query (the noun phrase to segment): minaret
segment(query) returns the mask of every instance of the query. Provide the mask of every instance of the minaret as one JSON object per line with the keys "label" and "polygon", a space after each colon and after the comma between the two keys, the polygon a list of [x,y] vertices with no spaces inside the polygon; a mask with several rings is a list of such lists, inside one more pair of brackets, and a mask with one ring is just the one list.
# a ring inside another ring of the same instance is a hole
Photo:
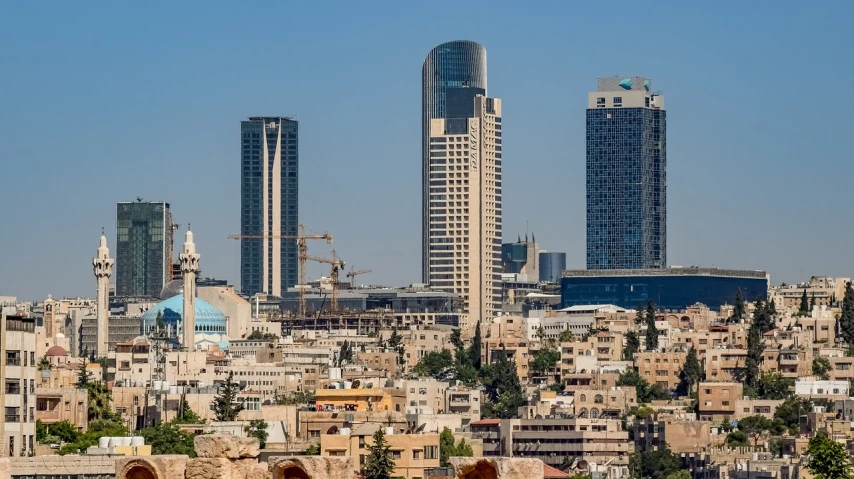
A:
{"label": "minaret", "polygon": [[96,256],[93,260],[93,269],[97,284],[97,307],[96,311],[97,323],[97,357],[100,358],[106,357],[109,350],[108,323],[109,317],[109,307],[108,303],[109,289],[109,279],[112,273],[112,268],[115,260],[109,257],[109,250],[107,246],[107,240],[103,233],[100,239],[100,243]]}
{"label": "minaret", "polygon": [[183,346],[186,351],[193,351],[195,344],[195,320],[194,313],[196,290],[196,274],[199,269],[199,261],[200,255],[196,253],[192,232],[188,230],[185,239],[183,252],[179,256],[183,280]]}

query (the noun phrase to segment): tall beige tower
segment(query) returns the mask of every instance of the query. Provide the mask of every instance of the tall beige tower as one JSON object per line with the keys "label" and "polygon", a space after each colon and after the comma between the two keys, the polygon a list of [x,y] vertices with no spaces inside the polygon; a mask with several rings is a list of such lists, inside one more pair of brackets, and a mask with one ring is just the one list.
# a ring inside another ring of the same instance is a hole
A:
{"label": "tall beige tower", "polygon": [[427,244],[427,277],[431,287],[461,295],[468,316],[467,324],[460,325],[470,332],[477,321],[487,321],[494,317],[501,304],[501,118],[501,100],[486,97],[479,88],[449,88],[447,94],[458,106],[449,111],[449,118],[431,119],[429,145],[429,192]]}
{"label": "tall beige tower", "polygon": [[195,317],[196,275],[199,269],[199,261],[200,255],[196,253],[192,232],[188,230],[185,239],[183,252],[179,255],[179,259],[183,278],[183,310],[182,314],[183,322],[183,346],[186,351],[193,351],[195,348]]}
{"label": "tall beige tower", "polygon": [[109,320],[109,306],[108,302],[109,294],[109,279],[112,274],[112,270],[115,260],[109,257],[109,251],[106,237],[102,234],[96,256],[93,260],[93,269],[97,284],[96,307],[97,329],[97,357],[100,358],[106,357],[109,350],[108,322]]}

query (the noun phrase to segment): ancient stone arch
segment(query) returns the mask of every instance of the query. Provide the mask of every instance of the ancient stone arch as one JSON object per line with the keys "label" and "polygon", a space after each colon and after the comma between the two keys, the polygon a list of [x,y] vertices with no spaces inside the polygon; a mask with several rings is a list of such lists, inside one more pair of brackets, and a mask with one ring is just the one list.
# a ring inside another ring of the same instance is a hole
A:
{"label": "ancient stone arch", "polygon": [[496,466],[487,461],[483,460],[477,462],[474,467],[466,471],[462,471],[457,476],[458,479],[498,479],[498,472]]}
{"label": "ancient stone arch", "polygon": [[117,468],[116,475],[117,479],[162,479],[155,465],[145,459],[138,458],[124,464],[121,468]]}
{"label": "ancient stone arch", "polygon": [[353,457],[287,456],[276,456],[269,459],[273,479],[353,479],[355,471]]}

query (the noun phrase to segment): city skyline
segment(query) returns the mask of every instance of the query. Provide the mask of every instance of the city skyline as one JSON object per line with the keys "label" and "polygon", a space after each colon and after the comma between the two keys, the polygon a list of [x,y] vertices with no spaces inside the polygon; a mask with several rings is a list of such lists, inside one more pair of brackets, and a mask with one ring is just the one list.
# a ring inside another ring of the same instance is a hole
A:
{"label": "city skyline", "polygon": [[[497,25],[522,27],[528,38],[454,19],[431,33],[397,37],[420,23],[409,18],[379,35],[387,47],[370,60],[352,54],[377,41],[359,40],[345,48],[319,40],[288,58],[287,77],[278,65],[269,65],[271,78],[255,88],[229,69],[241,63],[248,44],[273,40],[263,29],[229,47],[222,44],[245,33],[239,28],[221,41],[212,34],[230,16],[255,18],[234,8],[221,18],[211,12],[211,24],[179,26],[191,13],[179,8],[174,20],[129,39],[116,34],[120,26],[99,22],[99,14],[63,8],[34,28],[10,23],[2,35],[9,45],[29,43],[45,52],[37,62],[12,48],[10,66],[20,73],[1,80],[4,90],[15,92],[2,119],[2,156],[13,159],[4,175],[8,195],[21,204],[3,210],[6,223],[18,233],[0,238],[3,271],[23,271],[26,264],[52,272],[47,278],[9,277],[0,280],[0,293],[33,300],[53,295],[95,295],[89,268],[91,244],[103,225],[113,239],[112,207],[135,196],[169,200],[179,223],[191,222],[205,242],[205,274],[239,284],[239,247],[226,236],[239,232],[239,175],[233,138],[235,120],[261,111],[296,115],[302,124],[301,218],[310,228],[335,234],[338,253],[356,267],[374,269],[364,282],[395,284],[416,283],[420,277],[417,205],[419,139],[417,93],[420,63],[431,47],[460,37],[475,40],[489,48],[491,89],[500,92],[508,112],[506,155],[519,161],[504,168],[504,242],[529,229],[536,231],[544,249],[567,252],[567,268],[584,266],[583,121],[578,119],[595,78],[615,73],[644,75],[666,86],[671,122],[668,143],[670,157],[679,159],[668,172],[668,263],[769,270],[773,282],[805,280],[812,274],[848,276],[854,265],[844,252],[851,229],[842,220],[847,212],[844,181],[852,172],[842,134],[850,98],[844,96],[831,107],[798,95],[777,102],[794,85],[809,91],[850,75],[851,66],[833,60],[844,52],[846,5],[818,13],[786,4],[786,17],[767,23],[767,13],[749,5],[738,19],[690,10],[648,13],[663,22],[645,41],[658,57],[652,64],[618,48],[632,32],[617,32],[603,42],[572,52],[563,50],[595,33],[580,20],[599,11],[586,5],[580,13],[556,4],[557,18],[523,19],[502,7],[491,13]],[[334,58],[337,79],[350,77],[347,88],[332,89],[332,80],[312,72],[314,57]],[[30,146],[46,137],[25,127],[48,117],[64,125],[36,150]],[[4,5],[4,19],[42,14],[26,5]],[[735,30],[726,38],[708,33],[716,21]],[[823,24],[821,32],[789,36],[803,24]],[[556,53],[572,60],[569,66],[544,62]],[[270,88],[274,79],[291,83],[288,94]],[[126,59],[134,56],[156,61],[142,69]],[[567,33],[549,33],[558,18],[565,20]],[[70,61],[80,66],[73,75],[57,75]],[[204,190],[176,188],[186,177]],[[392,228],[369,225],[377,219],[391,220]],[[759,61],[742,47],[747,43],[761,53]],[[552,78],[562,79],[558,88],[542,88]],[[119,112],[112,106],[120,97],[125,102]],[[299,6],[310,19],[320,14]],[[79,188],[91,180],[99,188]],[[749,32],[757,20],[764,28]],[[822,248],[811,246],[819,234]],[[461,17],[475,8],[461,7]],[[665,21],[679,16],[684,24]]]}

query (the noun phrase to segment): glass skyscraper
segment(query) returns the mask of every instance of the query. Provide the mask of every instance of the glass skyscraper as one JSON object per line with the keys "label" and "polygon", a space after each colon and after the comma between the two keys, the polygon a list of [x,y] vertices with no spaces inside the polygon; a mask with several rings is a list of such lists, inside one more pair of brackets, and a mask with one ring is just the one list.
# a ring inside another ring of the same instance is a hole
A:
{"label": "glass skyscraper", "polygon": [[429,261],[428,257],[429,239],[429,188],[430,166],[429,162],[430,120],[444,118],[467,118],[472,116],[475,95],[487,96],[486,48],[473,41],[462,40],[444,43],[432,49],[423,63],[422,76],[422,269],[423,282],[429,283]]}
{"label": "glass skyscraper", "polygon": [[663,95],[652,93],[650,80],[638,77],[599,78],[597,91],[589,93],[586,122],[587,269],[641,269],[666,267],[666,115]]}
{"label": "glass skyscraper", "polygon": [[296,240],[276,238],[272,236],[296,236],[298,227],[298,122],[292,118],[282,117],[251,117],[241,123],[241,235],[260,237],[241,239],[241,293],[248,294],[263,293],[280,296],[285,289],[297,283],[298,269]]}
{"label": "glass skyscraper", "polygon": [[116,224],[117,228],[116,255],[116,296],[159,297],[163,286],[172,279],[173,224],[169,204],[164,202],[147,202],[140,199],[133,202],[117,202]]}

